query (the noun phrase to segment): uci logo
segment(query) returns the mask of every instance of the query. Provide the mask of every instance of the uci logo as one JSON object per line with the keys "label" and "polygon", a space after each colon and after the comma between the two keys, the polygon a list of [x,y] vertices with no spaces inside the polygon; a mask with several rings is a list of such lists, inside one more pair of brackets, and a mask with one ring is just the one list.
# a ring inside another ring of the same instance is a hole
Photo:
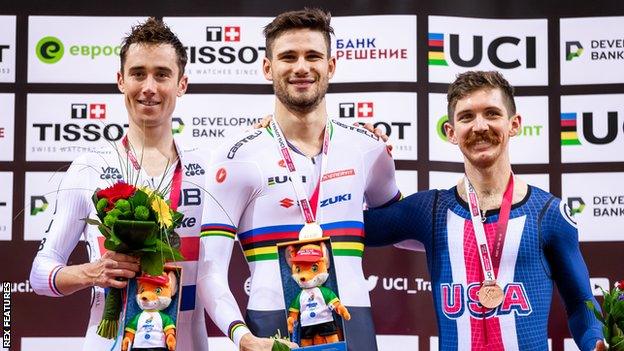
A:
{"label": "uci logo", "polygon": [[[594,126],[594,113],[590,112],[585,112],[581,113],[580,133],[588,144],[603,145],[613,142],[617,137],[621,129],[624,133],[624,123],[619,129],[618,115],[618,111],[608,111],[606,118],[607,122],[606,133],[602,131],[597,133]],[[579,115],[575,112],[563,112],[560,117],[561,119],[561,144],[566,146],[569,145],[580,145],[582,144],[578,137],[579,127],[578,119]],[[600,119],[602,116],[596,118]]]}

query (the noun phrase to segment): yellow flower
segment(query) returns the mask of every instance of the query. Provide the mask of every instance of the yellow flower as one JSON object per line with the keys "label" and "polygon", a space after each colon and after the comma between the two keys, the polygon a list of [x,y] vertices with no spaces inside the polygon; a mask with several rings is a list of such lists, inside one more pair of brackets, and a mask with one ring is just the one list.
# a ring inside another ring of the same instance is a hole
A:
{"label": "yellow flower", "polygon": [[171,227],[172,223],[172,218],[169,206],[161,197],[157,196],[152,196],[151,201],[151,206],[157,216],[157,220],[162,228],[167,228]]}

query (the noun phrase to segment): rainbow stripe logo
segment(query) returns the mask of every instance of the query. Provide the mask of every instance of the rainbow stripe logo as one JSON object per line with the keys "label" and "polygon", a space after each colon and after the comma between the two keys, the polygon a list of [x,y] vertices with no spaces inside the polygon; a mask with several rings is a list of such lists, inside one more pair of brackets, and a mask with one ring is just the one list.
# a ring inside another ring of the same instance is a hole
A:
{"label": "rainbow stripe logo", "polygon": [[444,56],[444,33],[428,33],[428,65],[444,66],[448,66]]}
{"label": "rainbow stripe logo", "polygon": [[561,146],[574,145],[581,145],[581,144],[578,138],[577,129],[577,113],[561,113]]}

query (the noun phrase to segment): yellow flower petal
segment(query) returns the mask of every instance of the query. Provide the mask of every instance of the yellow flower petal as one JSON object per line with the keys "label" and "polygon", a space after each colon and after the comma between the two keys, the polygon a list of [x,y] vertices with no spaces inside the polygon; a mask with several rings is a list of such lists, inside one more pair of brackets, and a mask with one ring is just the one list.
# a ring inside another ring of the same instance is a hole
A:
{"label": "yellow flower petal", "polygon": [[162,228],[167,228],[171,227],[172,223],[172,218],[170,210],[168,205],[161,197],[157,196],[152,196],[151,206],[157,216],[157,220]]}

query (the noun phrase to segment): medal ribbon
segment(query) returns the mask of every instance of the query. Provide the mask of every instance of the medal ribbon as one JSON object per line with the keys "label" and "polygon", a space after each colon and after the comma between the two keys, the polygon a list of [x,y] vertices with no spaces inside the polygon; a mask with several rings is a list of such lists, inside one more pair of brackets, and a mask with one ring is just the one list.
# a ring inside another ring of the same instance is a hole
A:
{"label": "medal ribbon", "polygon": [[[178,156],[178,161],[176,165],[172,179],[172,184],[169,195],[170,205],[169,207],[174,211],[176,211],[179,203],[181,189],[182,177],[182,169],[181,160]],[[129,159],[133,166],[136,171],[141,171],[141,166],[136,157],[130,148],[130,147],[127,135],[122,138],[122,143]],[[181,155],[176,145],[175,145],[178,155]]]}
{"label": "medal ribbon", "polygon": [[322,198],[322,188],[321,184],[322,176],[327,167],[327,163],[330,137],[331,120],[327,117],[326,126],[324,132],[322,151],[322,156],[320,173],[318,182],[313,195],[310,201],[304,188],[299,174],[296,168],[289,148],[285,138],[274,117],[270,124],[275,136],[275,141],[281,158],[285,163],[289,178],[295,192],[299,206],[306,223],[314,223],[320,215],[318,208],[318,199]]}
{"label": "medal ribbon", "polygon": [[495,269],[498,270],[502,254],[502,250],[506,234],[513,196],[514,181],[512,172],[510,176],[506,189],[504,193],[497,224],[494,248],[494,255],[492,256],[488,247],[480,209],[476,192],[466,175],[464,178],[464,183],[469,202],[470,212],[478,248],[482,270],[485,278],[485,284],[493,284],[496,280]]}

